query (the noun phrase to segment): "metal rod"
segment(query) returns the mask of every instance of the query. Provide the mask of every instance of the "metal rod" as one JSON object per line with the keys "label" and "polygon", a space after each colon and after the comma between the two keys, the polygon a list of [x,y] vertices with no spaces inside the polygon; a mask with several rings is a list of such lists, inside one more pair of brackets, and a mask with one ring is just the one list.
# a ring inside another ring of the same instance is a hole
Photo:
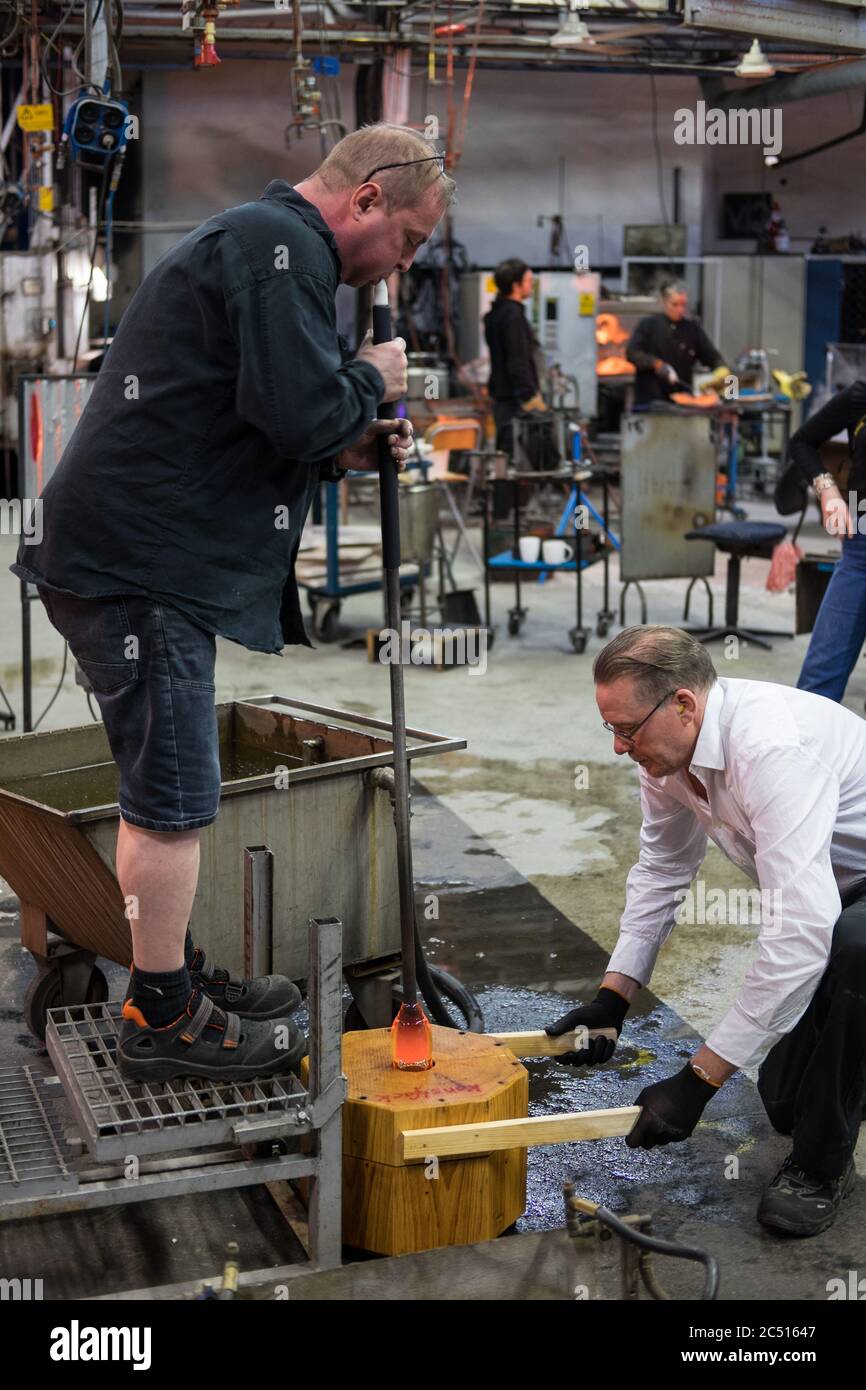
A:
{"label": "metal rod", "polygon": [[267,846],[245,847],[244,854],[244,965],[246,977],[253,978],[269,974],[272,968],[273,930],[273,854]]}
{"label": "metal rod", "polygon": [[[404,1003],[411,1006],[417,1003],[415,904],[410,829],[410,793],[402,662],[399,658],[389,663],[395,782],[394,813],[396,833],[400,914],[403,993]],[[398,481],[396,468],[390,453],[386,435],[379,439],[379,468],[386,623],[393,632],[400,633],[400,546]],[[373,343],[389,342],[392,336],[391,317],[386,284],[382,280],[376,287],[373,310]],[[390,418],[390,403],[382,402],[378,410],[379,418]]]}

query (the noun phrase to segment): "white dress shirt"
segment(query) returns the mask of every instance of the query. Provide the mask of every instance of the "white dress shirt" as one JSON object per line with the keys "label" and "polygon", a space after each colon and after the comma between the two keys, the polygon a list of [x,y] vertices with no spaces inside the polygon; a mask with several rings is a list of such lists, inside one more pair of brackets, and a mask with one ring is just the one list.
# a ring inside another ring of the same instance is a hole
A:
{"label": "white dress shirt", "polygon": [[756,1066],[803,1015],[827,966],[833,929],[841,910],[840,895],[866,879],[866,723],[858,715],[825,697],[770,683],[720,677],[711,688],[689,772],[706,788],[706,802],[692,789],[685,771],[655,779],[639,768],[643,817],[638,861],[629,872],[620,935],[607,968],[648,984],[660,948],[675,924],[675,915],[704,858],[708,837],[758,885],[767,908],[758,927],[757,953],[734,1003],[705,1041],[714,1052],[737,1067]]}

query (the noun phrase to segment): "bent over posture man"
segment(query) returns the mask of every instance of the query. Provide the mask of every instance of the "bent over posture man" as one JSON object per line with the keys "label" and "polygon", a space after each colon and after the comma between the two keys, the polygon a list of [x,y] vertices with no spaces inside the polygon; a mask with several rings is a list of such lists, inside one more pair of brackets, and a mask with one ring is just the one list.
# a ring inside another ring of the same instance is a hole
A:
{"label": "bent over posture man", "polygon": [[[732,1006],[679,1074],[643,1089],[635,1102],[643,1108],[626,1142],[644,1148],[685,1140],[692,1134],[706,1105],[736,1069],[760,1065],[758,1089],[775,1129],[793,1137],[792,1151],[763,1195],[757,1217],[767,1228],[793,1235],[812,1235],[830,1226],[855,1177],[853,1156],[866,1092],[866,723],[853,712],[817,695],[775,684],[717,677],[706,648],[678,628],[627,628],[602,650],[594,665],[597,704],[616,751],[638,763],[643,817],[639,857],[629,874],[619,937],[595,1001],[566,1015],[547,1030],[557,1036],[577,1026],[620,1028],[637,989],[648,983],[660,948],[674,926],[678,903],[699,870],[709,838],[759,885],[763,907],[757,955]],[[567,1054],[571,1062],[606,1062],[616,1044],[598,1037],[582,1052]]]}

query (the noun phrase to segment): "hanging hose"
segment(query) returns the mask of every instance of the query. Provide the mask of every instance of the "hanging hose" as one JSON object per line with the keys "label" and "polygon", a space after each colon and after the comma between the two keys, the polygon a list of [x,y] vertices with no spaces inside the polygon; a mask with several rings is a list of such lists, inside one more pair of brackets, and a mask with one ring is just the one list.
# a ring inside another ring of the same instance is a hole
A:
{"label": "hanging hose", "polygon": [[467,1031],[482,1034],[485,1030],[483,1014],[476,997],[463,985],[449,973],[429,964],[425,957],[416,922],[416,967],[419,989],[428,1008],[433,1022],[448,1027],[458,1027],[442,1001],[443,994],[457,1007],[466,1021]]}
{"label": "hanging hose", "polygon": [[566,1209],[566,1227],[571,1237],[581,1234],[581,1220],[595,1220],[610,1230],[622,1240],[635,1246],[641,1253],[638,1265],[638,1272],[651,1296],[659,1301],[670,1301],[670,1297],[659,1284],[651,1263],[651,1254],[656,1253],[699,1263],[704,1267],[704,1283],[699,1297],[700,1301],[717,1300],[719,1284],[719,1266],[714,1256],[704,1250],[653,1236],[625,1222],[604,1206],[576,1196],[573,1183],[567,1182],[563,1186]]}

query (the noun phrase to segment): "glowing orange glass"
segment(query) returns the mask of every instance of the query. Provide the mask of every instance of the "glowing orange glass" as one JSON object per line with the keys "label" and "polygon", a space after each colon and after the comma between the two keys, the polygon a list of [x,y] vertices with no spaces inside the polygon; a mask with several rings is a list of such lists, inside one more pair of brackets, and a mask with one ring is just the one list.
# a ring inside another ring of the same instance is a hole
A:
{"label": "glowing orange glass", "polygon": [[394,1067],[404,1070],[417,1071],[427,1070],[433,1066],[432,1043],[432,1027],[420,1004],[416,1002],[412,1004],[403,1003],[391,1027],[392,1059]]}

